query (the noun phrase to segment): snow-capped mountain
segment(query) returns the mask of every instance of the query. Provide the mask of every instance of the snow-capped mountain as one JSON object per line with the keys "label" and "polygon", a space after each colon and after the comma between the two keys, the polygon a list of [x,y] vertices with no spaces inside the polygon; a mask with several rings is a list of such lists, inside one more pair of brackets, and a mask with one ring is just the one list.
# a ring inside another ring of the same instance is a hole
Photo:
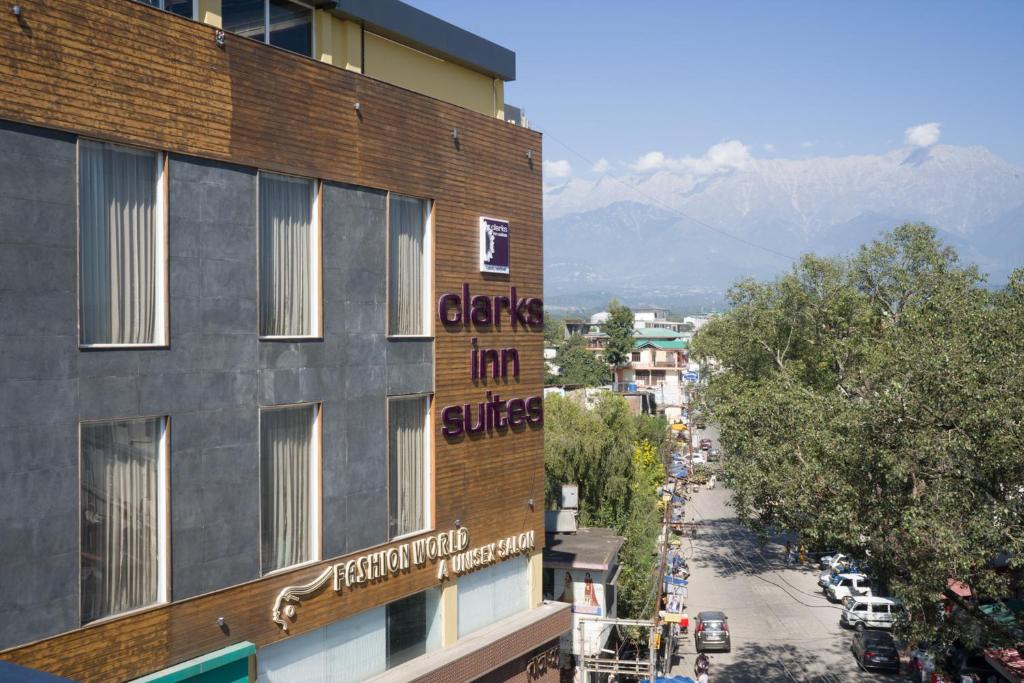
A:
{"label": "snow-capped mountain", "polygon": [[[962,259],[975,262],[996,281],[1024,262],[1024,168],[1009,164],[983,147],[933,146],[900,148],[884,154],[791,160],[742,158],[736,163],[718,166],[693,162],[617,179],[607,174],[595,180],[575,179],[545,190],[545,274],[548,300],[559,300],[597,290],[648,303],[669,304],[673,297],[691,296],[696,292],[720,292],[740,275],[770,276],[789,266],[789,260],[753,245],[794,256],[810,251],[829,254],[844,253],[903,222],[927,222],[960,251]],[[688,220],[686,216],[708,223],[740,239],[730,237]]]}

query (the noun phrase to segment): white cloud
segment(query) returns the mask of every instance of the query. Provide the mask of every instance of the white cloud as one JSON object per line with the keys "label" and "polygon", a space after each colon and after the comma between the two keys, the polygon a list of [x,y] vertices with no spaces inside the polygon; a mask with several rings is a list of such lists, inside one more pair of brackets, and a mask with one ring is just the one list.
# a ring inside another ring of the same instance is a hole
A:
{"label": "white cloud", "polygon": [[543,172],[545,176],[556,178],[563,178],[568,177],[571,173],[571,165],[569,161],[565,160],[557,160],[551,161],[545,160],[543,163]]}
{"label": "white cloud", "polygon": [[804,141],[799,144],[803,148],[808,149],[814,146],[816,144],[812,141]]}
{"label": "white cloud", "polygon": [[905,134],[905,139],[907,144],[920,147],[926,147],[934,144],[939,140],[941,124],[936,122],[931,122],[922,124],[906,129]]}
{"label": "white cloud", "polygon": [[606,158],[601,158],[592,166],[592,171],[596,173],[602,173],[606,172],[609,168],[610,165]]}
{"label": "white cloud", "polygon": [[762,145],[765,151],[770,152],[775,152],[775,145],[771,143],[765,143]]}
{"label": "white cloud", "polygon": [[687,157],[676,159],[669,158],[659,151],[652,151],[640,157],[630,165],[630,169],[636,172],[646,172],[662,169],[706,175],[725,170],[744,168],[753,158],[748,147],[736,139],[712,145],[700,158]]}

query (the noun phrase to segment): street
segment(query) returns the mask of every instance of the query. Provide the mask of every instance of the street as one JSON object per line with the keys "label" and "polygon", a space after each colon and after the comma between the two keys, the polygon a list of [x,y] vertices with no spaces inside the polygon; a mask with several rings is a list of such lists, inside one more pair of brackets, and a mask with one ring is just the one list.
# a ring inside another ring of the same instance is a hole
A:
{"label": "street", "polygon": [[[839,626],[840,605],[829,604],[817,584],[817,565],[799,567],[784,564],[784,539],[761,546],[755,534],[739,526],[728,504],[729,491],[721,487],[696,493],[686,507],[687,520],[699,523],[697,539],[683,541],[691,572],[687,610],[692,623],[701,610],[722,610],[728,617],[732,643],[731,653],[708,653],[711,660],[710,680],[735,683],[802,682],[835,683],[851,681],[900,680],[895,676],[860,672],[849,649],[853,633]],[[692,674],[695,651],[692,632],[678,645],[679,660],[672,673]],[[707,436],[717,442],[717,435],[710,430],[696,437]]]}

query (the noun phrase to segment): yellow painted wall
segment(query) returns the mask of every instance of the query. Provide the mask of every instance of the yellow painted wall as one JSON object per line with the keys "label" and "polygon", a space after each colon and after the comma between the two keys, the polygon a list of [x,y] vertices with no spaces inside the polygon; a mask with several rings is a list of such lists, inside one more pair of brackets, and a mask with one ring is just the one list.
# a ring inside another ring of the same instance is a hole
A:
{"label": "yellow painted wall", "polygon": [[503,83],[486,75],[413,49],[367,31],[365,35],[363,74],[491,116],[497,116],[503,112]]}
{"label": "yellow painted wall", "polygon": [[440,602],[442,631],[442,647],[448,647],[458,641],[458,594],[457,582],[450,581],[442,585]]}
{"label": "yellow painted wall", "polygon": [[543,600],[543,557],[542,550],[537,550],[529,556],[528,575],[529,573],[529,607],[534,608],[540,605]]}
{"label": "yellow painted wall", "polygon": [[219,28],[223,27],[222,18],[222,4],[221,0],[198,0],[197,13],[198,20],[209,25]]}
{"label": "yellow painted wall", "polygon": [[316,59],[352,71],[361,72],[361,27],[354,22],[343,20],[333,16],[326,11],[318,10],[314,16]]}

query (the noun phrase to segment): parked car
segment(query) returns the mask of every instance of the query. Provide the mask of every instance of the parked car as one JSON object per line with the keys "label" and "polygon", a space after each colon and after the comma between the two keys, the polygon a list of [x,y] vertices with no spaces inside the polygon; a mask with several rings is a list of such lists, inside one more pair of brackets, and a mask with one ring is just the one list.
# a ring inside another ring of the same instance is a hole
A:
{"label": "parked car", "polygon": [[716,448],[711,448],[708,452],[708,462],[715,462],[720,460],[721,454],[720,450]]}
{"label": "parked car", "polygon": [[706,428],[706,425],[703,419],[699,418],[698,417],[695,421],[693,426],[697,429],[702,430]]}
{"label": "parked car", "polygon": [[707,456],[701,451],[697,451],[692,456],[692,465],[702,465],[707,464]]}
{"label": "parked car", "polygon": [[836,561],[827,566],[819,575],[818,584],[824,589],[838,573],[858,573],[852,569],[854,564],[853,560],[847,556],[843,555],[844,559]]}
{"label": "parked car", "polygon": [[832,581],[824,588],[826,597],[832,602],[837,602],[848,596],[868,595],[872,595],[871,581],[869,577],[863,574],[841,573],[834,577]]}
{"label": "parked car", "polygon": [[711,439],[707,438],[702,438],[699,443],[701,451],[707,451],[711,449],[712,443]]}
{"label": "parked car", "polygon": [[840,625],[847,627],[852,627],[859,631],[866,628],[877,629],[882,628],[887,629],[892,627],[893,621],[900,608],[899,601],[890,598],[875,596],[848,596],[843,599],[843,610],[840,615]]}
{"label": "parked car", "polygon": [[899,673],[900,669],[900,657],[892,637],[889,633],[875,630],[864,630],[855,634],[851,643],[851,651],[857,659],[858,666],[864,669],[878,669]]}
{"label": "parked car", "polygon": [[822,570],[825,570],[836,564],[843,562],[850,562],[850,556],[839,552],[835,553],[833,553],[822,555],[819,559],[819,565]]}
{"label": "parked car", "polygon": [[698,653],[715,649],[727,652],[731,651],[731,637],[729,632],[727,615],[720,611],[703,611],[698,614],[694,623],[694,630],[695,646]]}

